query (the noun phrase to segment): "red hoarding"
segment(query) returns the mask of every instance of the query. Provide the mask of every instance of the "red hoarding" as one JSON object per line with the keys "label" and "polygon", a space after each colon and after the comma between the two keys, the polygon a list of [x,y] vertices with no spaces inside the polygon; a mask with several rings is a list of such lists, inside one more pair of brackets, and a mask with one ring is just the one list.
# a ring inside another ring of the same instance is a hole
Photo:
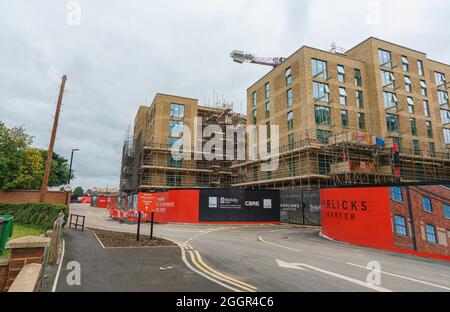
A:
{"label": "red hoarding", "polygon": [[108,204],[108,197],[106,197],[100,196],[102,197],[98,197],[97,202],[97,207],[100,208],[107,208]]}
{"label": "red hoarding", "polygon": [[390,213],[390,200],[389,189],[386,187],[375,187],[371,188],[333,189],[323,189],[320,191],[321,203],[322,227],[322,232],[329,237],[338,240],[360,245],[383,249],[392,249],[394,244],[393,240]]}

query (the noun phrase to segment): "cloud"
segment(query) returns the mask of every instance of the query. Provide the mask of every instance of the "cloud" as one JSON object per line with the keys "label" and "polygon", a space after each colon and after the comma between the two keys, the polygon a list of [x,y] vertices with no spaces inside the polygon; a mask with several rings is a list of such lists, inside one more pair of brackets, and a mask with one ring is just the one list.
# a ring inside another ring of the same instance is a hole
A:
{"label": "cloud", "polygon": [[81,0],[81,25],[72,27],[67,25],[67,1],[49,0],[36,1],[18,0],[7,0],[0,2],[0,119],[9,126],[24,125],[35,138],[34,146],[47,147],[60,80],[63,73],[69,75],[55,151],[69,158],[71,148],[81,148],[74,158],[74,167],[77,178],[73,183],[85,187],[118,186],[119,179],[122,143],[126,129],[133,120],[139,105],[150,103],[156,91],[197,98],[202,102],[212,98],[215,92],[234,102],[236,111],[245,112],[246,89],[270,69],[262,66],[234,64],[229,57],[230,50],[239,49],[253,51],[262,56],[287,56],[304,44],[322,48],[333,42],[348,48],[372,35],[426,52],[433,58],[449,63],[450,53],[447,31],[450,23],[447,14],[450,6],[447,1],[375,1],[380,7],[380,25],[374,26],[367,23],[368,1],[345,1],[213,0],[91,1]]}

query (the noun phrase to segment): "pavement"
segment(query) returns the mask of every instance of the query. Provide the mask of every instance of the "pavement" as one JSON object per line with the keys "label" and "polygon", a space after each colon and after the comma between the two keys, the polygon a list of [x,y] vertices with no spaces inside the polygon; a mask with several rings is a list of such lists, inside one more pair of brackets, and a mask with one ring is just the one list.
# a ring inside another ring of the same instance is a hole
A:
{"label": "pavement", "polygon": [[[409,292],[450,291],[450,263],[442,261],[423,258],[363,247],[328,240],[320,237],[318,229],[297,227],[286,225],[215,225],[157,224],[154,230],[155,235],[170,239],[180,244],[185,267],[202,277],[204,282],[213,282],[224,289],[249,292],[279,291],[288,292],[332,291],[343,292],[377,292],[404,291]],[[136,225],[122,224],[109,219],[107,210],[92,208],[87,205],[71,205],[71,213],[86,215],[86,227],[125,232],[136,232]],[[142,225],[142,233],[149,233],[149,225]],[[129,270],[142,262],[132,260]],[[70,232],[68,232],[68,245],[67,252],[71,253],[70,240]],[[375,265],[375,270],[367,270],[368,264]],[[144,265],[142,273],[153,269]],[[191,291],[201,291],[205,288],[190,288]],[[139,257],[139,251],[133,251],[133,256]],[[136,283],[135,279],[128,279],[130,284]]]}
{"label": "pavement", "polygon": [[[92,230],[86,228],[84,232],[66,228],[64,232],[65,242],[65,253],[56,289],[57,292],[141,292],[145,291],[154,292],[191,292],[195,290],[206,292],[215,291],[228,291],[225,288],[199,275],[186,267],[181,258],[181,252],[178,246],[165,247],[133,248],[103,248],[97,239]],[[74,274],[73,261],[79,262],[80,285],[77,285],[77,280]],[[70,284],[66,282],[68,277]]]}

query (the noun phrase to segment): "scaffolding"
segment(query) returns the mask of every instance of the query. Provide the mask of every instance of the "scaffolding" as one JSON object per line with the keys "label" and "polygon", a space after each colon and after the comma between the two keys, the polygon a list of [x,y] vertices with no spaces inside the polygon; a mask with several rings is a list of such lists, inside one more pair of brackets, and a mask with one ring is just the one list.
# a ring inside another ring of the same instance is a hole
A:
{"label": "scaffolding", "polygon": [[[230,187],[233,173],[231,169],[231,161],[227,159],[226,151],[218,147],[213,152],[223,156],[219,159],[210,161],[205,159],[207,155],[202,151],[195,151],[194,147],[199,143],[203,147],[208,138],[202,138],[202,142],[192,142],[192,150],[176,150],[184,155],[183,160],[176,160],[172,155],[172,149],[169,143],[161,144],[159,138],[155,138],[147,131],[140,131],[137,137],[132,138],[128,136],[124,142],[123,149],[121,181],[121,190],[125,193],[148,192],[162,191],[167,189],[204,188],[221,188]],[[225,102],[212,106],[198,106],[197,117],[202,117],[202,132],[208,125],[219,125],[223,134],[226,132],[226,126],[240,125],[246,123],[245,117],[232,111],[233,105]],[[236,151],[237,140],[223,137],[221,141],[223,147],[227,140],[232,140]]]}
{"label": "scaffolding", "polygon": [[450,179],[450,152],[444,147],[438,148],[434,151],[423,151],[404,149],[399,149],[400,168],[399,175],[396,174],[392,139],[383,140],[365,131],[356,129],[334,133],[325,138],[318,138],[307,131],[296,142],[281,147],[278,154],[279,162],[278,168],[272,172],[264,172],[260,170],[260,165],[272,159],[268,159],[236,163],[231,167],[234,171],[232,186],[242,188],[310,189],[319,188],[323,186],[386,185],[399,182],[442,181]]}

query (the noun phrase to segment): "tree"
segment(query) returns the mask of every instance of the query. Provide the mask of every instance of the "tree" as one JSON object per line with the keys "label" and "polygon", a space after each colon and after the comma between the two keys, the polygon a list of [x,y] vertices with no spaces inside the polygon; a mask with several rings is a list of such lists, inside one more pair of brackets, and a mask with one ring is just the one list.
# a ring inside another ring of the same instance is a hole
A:
{"label": "tree", "polygon": [[13,181],[17,176],[23,163],[27,156],[25,150],[32,142],[32,137],[25,133],[25,129],[23,127],[7,128],[2,121],[0,123],[0,188],[10,189],[15,187]]}
{"label": "tree", "polygon": [[80,186],[79,186],[75,188],[73,192],[73,197],[77,197],[82,196],[85,194],[83,188]]}
{"label": "tree", "polygon": [[[12,190],[17,189],[39,190],[41,186],[47,155],[47,151],[42,149],[31,148],[32,141],[32,137],[26,133],[23,127],[8,128],[0,121],[0,189]],[[54,152],[53,154],[48,186],[59,186],[67,183],[69,174],[68,160]]]}

